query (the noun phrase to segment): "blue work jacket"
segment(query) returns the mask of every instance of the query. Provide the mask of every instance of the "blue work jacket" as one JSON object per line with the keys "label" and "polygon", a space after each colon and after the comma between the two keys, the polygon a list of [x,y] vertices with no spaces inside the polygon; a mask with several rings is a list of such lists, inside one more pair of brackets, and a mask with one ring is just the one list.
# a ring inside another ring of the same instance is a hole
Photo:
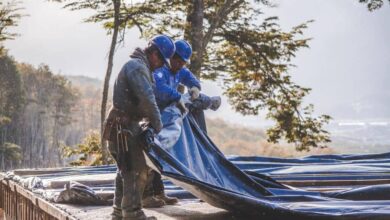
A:
{"label": "blue work jacket", "polygon": [[173,102],[179,101],[182,95],[177,90],[179,83],[183,84],[188,88],[197,87],[201,90],[200,82],[192,73],[189,69],[184,67],[177,72],[178,73],[173,73],[168,67],[164,66],[154,71],[153,74],[155,81],[154,91],[156,99],[157,104],[160,109],[164,108]]}

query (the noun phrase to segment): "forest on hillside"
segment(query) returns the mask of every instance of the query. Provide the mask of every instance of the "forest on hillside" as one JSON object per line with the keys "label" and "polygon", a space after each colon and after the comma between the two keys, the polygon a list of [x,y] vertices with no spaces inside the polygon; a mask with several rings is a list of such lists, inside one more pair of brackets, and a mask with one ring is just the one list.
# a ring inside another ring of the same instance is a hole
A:
{"label": "forest on hillside", "polygon": [[71,83],[66,77],[53,73],[47,65],[41,65],[37,67],[23,63],[19,63],[9,56],[1,56],[0,61],[0,71],[2,72],[0,82],[0,103],[2,107],[0,114],[0,149],[1,153],[0,164],[1,169],[9,169],[17,167],[51,167],[64,165],[61,149],[66,145],[76,145],[90,130],[99,127],[97,108],[99,102],[100,92],[96,87],[86,85],[81,87]]}
{"label": "forest on hillside", "polygon": [[[0,103],[6,108],[2,108],[0,124],[0,143],[2,154],[0,162],[0,169],[4,170],[19,167],[51,167],[68,165],[72,161],[84,156],[81,154],[72,154],[70,159],[64,157],[69,149],[77,149],[81,146],[91,146],[90,142],[86,145],[82,145],[88,137],[99,136],[100,116],[99,112],[101,95],[101,80],[80,76],[64,76],[53,73],[47,65],[34,66],[16,61],[11,56],[2,56],[0,60],[0,71],[7,74],[0,76],[8,79],[0,79],[0,88],[1,92]],[[264,130],[258,129],[252,129],[228,123],[221,119],[212,119],[208,118],[207,122],[210,136],[215,143],[225,154],[244,155],[256,155],[289,157],[310,154],[306,152],[296,152],[294,145],[282,144],[271,144],[266,141],[267,137]],[[327,153],[333,151],[329,149],[317,149],[309,153]],[[93,158],[86,158],[86,164],[93,161]],[[87,157],[95,157],[92,152]]]}

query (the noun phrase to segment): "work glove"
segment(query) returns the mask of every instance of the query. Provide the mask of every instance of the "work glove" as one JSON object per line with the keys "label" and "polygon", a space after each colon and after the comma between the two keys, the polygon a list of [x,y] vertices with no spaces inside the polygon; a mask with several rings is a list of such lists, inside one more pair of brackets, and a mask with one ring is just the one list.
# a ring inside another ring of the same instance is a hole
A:
{"label": "work glove", "polygon": [[188,113],[188,110],[185,105],[185,103],[182,95],[179,101],[178,101],[176,105],[177,107],[180,111],[183,116],[187,111]]}
{"label": "work glove", "polygon": [[215,111],[220,107],[221,103],[221,97],[219,96],[213,96],[215,97],[211,97],[211,102],[210,109],[214,111]]}
{"label": "work glove", "polygon": [[145,151],[148,152],[150,150],[154,143],[155,130],[151,127],[147,127],[141,134],[141,139],[142,145]]}
{"label": "work glove", "polygon": [[197,99],[199,97],[200,93],[200,92],[199,88],[198,88],[194,86],[195,87],[190,88],[189,93],[191,96],[191,101]]}

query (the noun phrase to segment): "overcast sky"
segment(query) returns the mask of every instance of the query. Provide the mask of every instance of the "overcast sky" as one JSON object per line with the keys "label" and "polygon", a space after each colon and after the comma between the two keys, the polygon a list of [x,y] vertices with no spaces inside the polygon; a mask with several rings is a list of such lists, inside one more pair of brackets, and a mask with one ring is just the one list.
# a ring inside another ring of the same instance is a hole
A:
{"label": "overcast sky", "polygon": [[[282,28],[286,30],[305,21],[314,19],[305,33],[305,37],[312,37],[310,48],[300,51],[294,62],[298,67],[291,70],[294,80],[299,84],[314,88],[307,101],[315,104],[319,113],[336,114],[337,106],[350,100],[359,100],[371,93],[377,93],[388,89],[390,64],[390,8],[387,3],[381,10],[369,13],[364,4],[359,4],[357,0],[277,0],[278,7],[264,10],[266,16],[279,16]],[[106,67],[110,38],[99,24],[83,23],[82,20],[87,17],[89,12],[83,11],[72,12],[67,10],[61,9],[61,5],[40,0],[23,0],[24,12],[30,16],[22,18],[19,26],[13,30],[21,35],[16,40],[5,42],[9,52],[16,60],[37,65],[44,63],[49,65],[53,71],[66,75],[83,75],[103,79]],[[124,47],[118,49],[115,59],[113,78],[127,60],[130,52],[137,46],[145,46],[145,41],[139,39],[139,34],[137,30],[130,30],[127,34]],[[224,103],[221,110],[210,115],[227,118],[233,122],[256,126],[261,126],[264,122],[257,117],[242,117],[231,110],[228,104]],[[205,92],[211,95],[217,95],[221,93],[216,83],[204,83]]]}

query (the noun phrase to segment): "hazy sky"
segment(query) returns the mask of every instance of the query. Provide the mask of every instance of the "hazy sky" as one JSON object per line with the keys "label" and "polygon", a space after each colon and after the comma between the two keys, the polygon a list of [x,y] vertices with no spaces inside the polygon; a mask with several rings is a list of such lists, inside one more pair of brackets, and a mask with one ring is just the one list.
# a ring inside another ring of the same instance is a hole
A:
{"label": "hazy sky", "polygon": [[[305,37],[312,37],[310,48],[300,51],[294,62],[298,67],[291,70],[294,80],[300,84],[314,89],[307,100],[315,104],[319,113],[335,114],[339,105],[351,101],[356,102],[370,95],[383,91],[389,92],[386,85],[390,82],[389,72],[390,68],[390,8],[387,3],[382,9],[374,12],[368,12],[364,5],[358,3],[358,0],[277,0],[278,7],[264,10],[266,16],[279,16],[281,26],[286,30],[305,21],[314,19],[305,33]],[[25,13],[30,15],[22,19],[19,26],[13,30],[22,35],[15,40],[6,42],[6,46],[17,60],[37,65],[44,63],[49,65],[53,71],[68,75],[83,75],[103,79],[106,67],[110,38],[99,24],[84,23],[81,21],[89,15],[87,11],[71,12],[67,10],[61,9],[61,5],[40,0],[24,0]],[[113,78],[119,69],[128,59],[129,53],[137,46],[145,46],[145,41],[139,39],[138,30],[130,30],[127,34],[124,47],[118,49],[115,59]],[[255,126],[265,123],[257,117],[242,117],[235,113],[229,120]],[[209,95],[217,95],[221,92],[216,83],[205,83],[204,88]],[[211,115],[223,117],[233,114],[226,102],[220,111]]]}
{"label": "hazy sky", "polygon": [[290,27],[302,21],[314,19],[314,23],[310,24],[305,36],[314,38],[310,43],[310,49],[302,50],[298,55],[295,62],[299,67],[292,70],[293,75],[297,82],[313,88],[312,93],[309,98],[310,102],[315,102],[319,109],[326,111],[336,111],[335,108],[341,104],[350,101],[358,102],[377,93],[387,89],[387,85],[390,81],[390,8],[387,1],[382,9],[370,13],[363,4],[358,3],[358,0],[285,0],[280,2],[280,7],[271,10],[267,10],[267,14],[274,14],[279,16],[283,27]]}

